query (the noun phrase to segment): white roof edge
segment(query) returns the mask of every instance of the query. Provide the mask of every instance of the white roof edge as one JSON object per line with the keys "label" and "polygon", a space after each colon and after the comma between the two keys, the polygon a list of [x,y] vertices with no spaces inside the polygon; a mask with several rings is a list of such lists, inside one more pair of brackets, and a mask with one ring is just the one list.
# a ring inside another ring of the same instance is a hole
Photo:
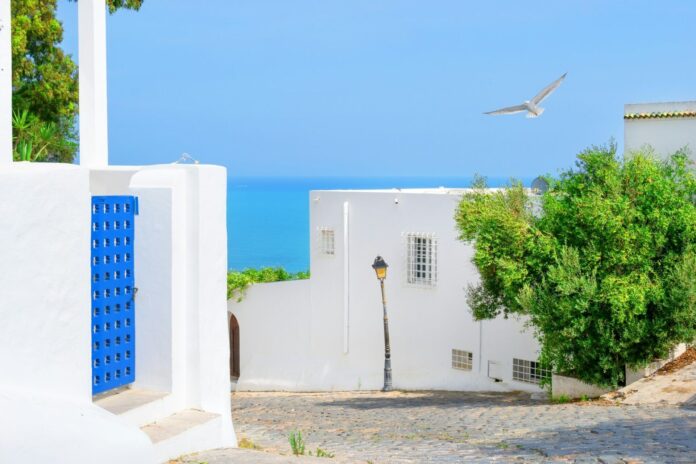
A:
{"label": "white roof edge", "polygon": [[657,111],[671,109],[677,109],[681,110],[688,109],[696,109],[696,100],[689,100],[685,101],[676,101],[654,102],[628,103],[624,104],[624,111],[627,112],[635,111],[641,109],[645,110],[649,108]]}

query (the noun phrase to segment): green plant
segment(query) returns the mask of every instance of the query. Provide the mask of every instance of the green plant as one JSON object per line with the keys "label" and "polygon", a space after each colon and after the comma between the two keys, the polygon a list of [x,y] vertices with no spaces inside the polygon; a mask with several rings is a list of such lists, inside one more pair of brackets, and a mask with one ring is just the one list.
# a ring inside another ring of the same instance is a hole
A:
{"label": "green plant", "polygon": [[239,448],[247,449],[260,450],[261,448],[260,446],[255,443],[251,440],[245,437],[244,437],[239,440],[238,445]]}
{"label": "green plant", "polygon": [[50,122],[44,122],[27,110],[14,111],[12,120],[14,133],[13,142],[14,159],[18,161],[52,161],[60,157],[59,153],[74,150],[76,144],[68,137],[59,131],[57,124]]}
{"label": "green plant", "polygon": [[242,271],[229,271],[227,278],[227,287],[228,289],[227,296],[229,300],[235,298],[238,303],[243,299],[249,286],[258,283],[265,283],[281,281],[309,279],[309,272],[303,272],[291,273],[280,267],[265,267],[257,269],[246,269]]}
{"label": "green plant", "polygon": [[563,404],[571,402],[571,398],[566,395],[561,395],[554,397],[551,399],[553,403],[559,404]]}
{"label": "green plant", "polygon": [[[317,457],[332,458],[334,458],[334,454],[317,447],[316,451],[314,455]],[[311,451],[310,451],[309,455],[312,455]]]}
{"label": "green plant", "polygon": [[292,431],[289,435],[289,441],[293,454],[297,456],[305,454],[305,444],[302,435],[301,431]]}
{"label": "green plant", "polygon": [[692,341],[696,335],[696,221],[696,180],[686,153],[678,153],[664,161],[655,159],[650,153],[636,153],[621,159],[616,155],[615,146],[593,147],[579,154],[575,168],[563,172],[558,179],[551,179],[550,190],[539,196],[531,196],[518,182],[496,192],[477,189],[463,196],[455,217],[461,241],[475,241],[474,261],[481,275],[480,285],[468,289],[468,302],[475,319],[484,319],[517,314],[527,316],[541,345],[540,362],[556,372],[568,374],[597,385],[616,386],[624,382],[625,366],[638,367],[665,355],[676,343]]}

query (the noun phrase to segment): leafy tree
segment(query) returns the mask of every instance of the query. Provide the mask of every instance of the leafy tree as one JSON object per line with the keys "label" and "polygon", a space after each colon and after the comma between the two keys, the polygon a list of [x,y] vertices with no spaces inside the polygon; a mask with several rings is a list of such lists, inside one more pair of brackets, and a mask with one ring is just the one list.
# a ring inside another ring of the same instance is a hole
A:
{"label": "leafy tree", "polygon": [[622,160],[617,157],[615,146],[590,148],[578,156],[576,167],[561,174],[543,195],[530,195],[518,183],[496,192],[477,189],[463,196],[455,217],[461,241],[475,241],[474,262],[481,274],[481,283],[468,290],[469,305],[476,320],[511,314],[527,315],[541,346],[540,361],[557,372],[567,373],[594,384],[616,387],[625,381],[625,366],[638,367],[666,354],[676,343],[693,341],[696,337],[696,233],[696,180],[686,153],[677,153],[666,161],[657,160],[649,154],[636,154]]}
{"label": "leafy tree", "polygon": [[[33,152],[30,158],[37,160],[72,162],[77,149],[75,125],[78,109],[78,91],[77,66],[69,55],[65,54],[60,47],[63,37],[63,27],[56,17],[57,0],[11,0],[12,19],[13,101],[15,116],[27,113],[33,124],[14,127],[15,147],[30,147],[26,141],[41,138],[49,128],[56,134],[40,156]],[[113,12],[121,8],[139,9],[143,0],[107,0],[108,9]],[[21,154],[15,149],[15,158],[22,158]]]}

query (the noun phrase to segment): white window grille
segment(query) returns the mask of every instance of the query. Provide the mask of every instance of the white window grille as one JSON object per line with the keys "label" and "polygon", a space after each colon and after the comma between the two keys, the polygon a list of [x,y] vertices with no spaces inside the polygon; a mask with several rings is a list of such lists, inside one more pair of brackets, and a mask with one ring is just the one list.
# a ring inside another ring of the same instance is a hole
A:
{"label": "white window grille", "polygon": [[542,367],[539,362],[513,358],[513,380],[535,384],[539,384],[542,379],[550,377],[551,374],[550,370]]}
{"label": "white window grille", "polygon": [[320,239],[319,247],[320,253],[326,255],[335,255],[335,233],[333,229],[327,228],[319,228],[319,241]]}
{"label": "white window grille", "polygon": [[456,349],[452,349],[452,368],[456,369],[465,370],[472,370],[473,364],[473,354],[470,352]]}
{"label": "white window grille", "polygon": [[406,235],[407,257],[407,263],[406,267],[408,284],[430,287],[435,287],[437,280],[437,240],[434,234],[416,233],[409,233]]}

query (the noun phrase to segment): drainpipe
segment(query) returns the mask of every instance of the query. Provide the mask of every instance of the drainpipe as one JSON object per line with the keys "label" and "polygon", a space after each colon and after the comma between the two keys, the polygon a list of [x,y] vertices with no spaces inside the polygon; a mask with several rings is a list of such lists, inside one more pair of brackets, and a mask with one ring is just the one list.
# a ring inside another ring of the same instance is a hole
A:
{"label": "drainpipe", "polygon": [[349,202],[344,202],[343,207],[343,262],[344,266],[343,271],[344,278],[343,289],[344,299],[343,303],[344,309],[344,329],[343,340],[344,338],[343,350],[344,354],[348,354],[349,350],[349,333],[350,311],[350,258],[349,215]]}

